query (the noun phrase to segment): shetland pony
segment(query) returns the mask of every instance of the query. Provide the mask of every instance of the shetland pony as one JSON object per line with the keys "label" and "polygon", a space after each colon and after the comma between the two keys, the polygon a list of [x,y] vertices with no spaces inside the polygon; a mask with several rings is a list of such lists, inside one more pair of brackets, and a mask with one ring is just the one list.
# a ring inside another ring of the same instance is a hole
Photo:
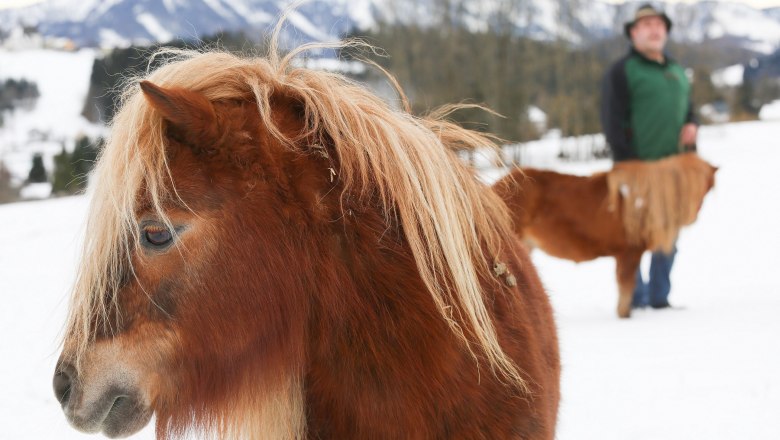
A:
{"label": "shetland pony", "polygon": [[54,390],[70,423],[79,430],[121,437],[139,431],[155,414],[157,438],[306,439],[553,439],[559,398],[559,353],[549,301],[524,248],[512,229],[506,205],[479,182],[451,151],[454,145],[485,145],[488,139],[442,120],[422,119],[392,108],[365,89],[338,75],[293,66],[294,52],[281,59],[273,50],[268,58],[247,59],[224,53],[182,53],[126,90],[109,139],[97,163],[82,262],[73,293],[62,353],[54,375]]}
{"label": "shetland pony", "polygon": [[694,153],[685,153],[655,162],[630,161],[619,163],[609,172],[585,177],[527,168],[515,170],[494,184],[493,188],[507,204],[513,216],[515,231],[530,248],[538,247],[552,256],[580,262],[606,256],[615,257],[619,296],[617,310],[618,316],[624,318],[630,317],[635,278],[644,251],[671,250],[681,228],[695,221],[705,196],[714,185],[714,176],[717,169],[700,158]]}

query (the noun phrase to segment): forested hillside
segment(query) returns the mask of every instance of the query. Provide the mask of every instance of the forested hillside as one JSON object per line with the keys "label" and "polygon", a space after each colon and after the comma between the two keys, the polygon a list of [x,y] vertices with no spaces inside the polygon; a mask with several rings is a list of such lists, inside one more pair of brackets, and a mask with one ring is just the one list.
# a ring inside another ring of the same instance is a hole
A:
{"label": "forested hillside", "polygon": [[[363,39],[381,50],[376,52],[366,51],[341,53],[345,58],[362,57],[372,60],[396,76],[406,92],[415,113],[422,114],[444,104],[458,102],[481,104],[497,112],[499,116],[477,109],[462,110],[452,115],[453,119],[472,128],[490,131],[510,141],[524,141],[537,138],[541,133],[528,119],[528,106],[540,107],[547,115],[547,128],[558,128],[565,137],[599,132],[599,87],[602,75],[610,63],[624,54],[629,48],[628,41],[622,37],[601,40],[585,46],[576,46],[564,41],[539,41],[502,31],[500,26],[488,32],[472,32],[461,26],[384,25],[375,32],[353,33],[352,37]],[[697,105],[724,101],[741,120],[753,118],[762,104],[780,96],[780,90],[749,83],[736,90],[717,90],[709,78],[715,69],[738,63],[747,63],[757,55],[736,46],[727,50],[718,45],[669,43],[669,54],[690,69],[693,85],[693,100]],[[196,45],[180,43],[114,50],[94,63],[89,94],[83,114],[92,121],[109,121],[113,115],[118,93],[126,79],[148,70],[150,54],[162,46],[183,47],[217,47],[237,52],[263,54],[266,50],[240,34],[223,34],[205,39]],[[372,86],[381,82],[381,74],[368,70],[355,78]]]}

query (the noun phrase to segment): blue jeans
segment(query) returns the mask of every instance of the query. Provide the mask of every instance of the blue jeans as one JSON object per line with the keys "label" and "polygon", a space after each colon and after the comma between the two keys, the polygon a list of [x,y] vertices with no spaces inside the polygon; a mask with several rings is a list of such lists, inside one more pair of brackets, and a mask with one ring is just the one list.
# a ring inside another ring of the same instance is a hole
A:
{"label": "blue jeans", "polygon": [[669,307],[668,297],[671,289],[670,274],[677,250],[676,245],[669,254],[661,252],[653,252],[652,255],[648,282],[644,282],[640,269],[637,270],[636,279],[636,284],[633,296],[632,307],[644,307],[649,305],[654,308]]}

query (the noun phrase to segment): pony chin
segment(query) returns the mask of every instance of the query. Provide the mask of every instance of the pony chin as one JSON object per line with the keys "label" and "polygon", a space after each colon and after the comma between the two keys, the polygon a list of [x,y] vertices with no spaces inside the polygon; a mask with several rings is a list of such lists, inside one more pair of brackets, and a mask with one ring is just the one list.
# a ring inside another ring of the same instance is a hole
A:
{"label": "pony chin", "polygon": [[102,423],[101,430],[103,434],[110,438],[124,438],[136,433],[146,426],[149,422],[152,416],[153,412],[150,407],[142,403],[141,399],[131,396],[124,396],[115,400],[110,410]]}

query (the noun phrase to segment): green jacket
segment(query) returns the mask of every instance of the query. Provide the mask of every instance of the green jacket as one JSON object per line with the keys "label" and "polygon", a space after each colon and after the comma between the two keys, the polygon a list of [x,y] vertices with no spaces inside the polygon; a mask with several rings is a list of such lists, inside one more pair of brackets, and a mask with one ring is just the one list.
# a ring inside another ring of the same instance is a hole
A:
{"label": "green jacket", "polygon": [[619,60],[607,71],[602,84],[601,122],[608,143],[613,153],[614,160],[618,161],[631,159],[654,160],[675,154],[683,150],[678,140],[683,124],[695,122],[690,97],[691,87],[683,68],[668,56],[663,64],[646,58],[638,52],[632,49],[629,54]]}

